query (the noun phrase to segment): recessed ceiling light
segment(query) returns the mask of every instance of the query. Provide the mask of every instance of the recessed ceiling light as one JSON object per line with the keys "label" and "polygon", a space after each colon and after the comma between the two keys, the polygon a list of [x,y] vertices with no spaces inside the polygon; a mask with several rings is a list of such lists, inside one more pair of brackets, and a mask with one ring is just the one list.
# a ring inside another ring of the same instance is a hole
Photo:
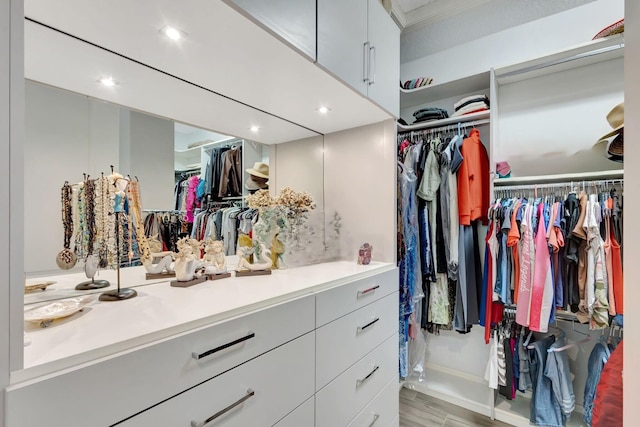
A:
{"label": "recessed ceiling light", "polygon": [[108,87],[112,87],[118,84],[117,83],[112,77],[103,77],[98,80],[101,84]]}
{"label": "recessed ceiling light", "polygon": [[161,31],[164,35],[170,39],[175,41],[179,40],[183,37],[184,33],[174,27],[167,25],[161,29]]}
{"label": "recessed ceiling light", "polygon": [[321,114],[327,114],[331,109],[325,106],[321,106],[317,108],[317,111]]}
{"label": "recessed ceiling light", "polygon": [[250,127],[250,131],[256,133],[260,130],[260,127],[254,125]]}

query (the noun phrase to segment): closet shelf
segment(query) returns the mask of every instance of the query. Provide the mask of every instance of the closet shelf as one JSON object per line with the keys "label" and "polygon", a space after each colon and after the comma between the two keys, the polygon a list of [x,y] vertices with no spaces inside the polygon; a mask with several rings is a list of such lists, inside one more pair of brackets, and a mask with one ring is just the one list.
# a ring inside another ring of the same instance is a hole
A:
{"label": "closet shelf", "polygon": [[459,94],[461,95],[488,89],[490,85],[490,76],[489,71],[459,79],[442,83],[433,84],[414,89],[406,89],[400,88],[400,104],[402,109],[428,103],[432,101],[448,98],[453,94]]}
{"label": "closet shelf", "polygon": [[498,84],[503,85],[576,68],[609,60],[624,57],[624,35],[615,35],[609,37],[588,42],[575,47],[509,66],[495,69],[495,77]]}
{"label": "closet shelf", "polygon": [[493,180],[494,186],[505,186],[509,185],[547,183],[576,181],[576,185],[580,181],[595,180],[618,179],[622,179],[624,176],[624,169],[619,170],[597,171],[590,172],[563,174],[532,176],[501,178],[497,178]]}
{"label": "closet shelf", "polygon": [[425,129],[442,127],[449,125],[456,125],[459,123],[468,123],[475,122],[474,125],[489,123],[490,115],[490,110],[488,110],[479,112],[461,116],[431,121],[410,125],[406,125],[397,124],[397,128],[398,132],[406,132]]}

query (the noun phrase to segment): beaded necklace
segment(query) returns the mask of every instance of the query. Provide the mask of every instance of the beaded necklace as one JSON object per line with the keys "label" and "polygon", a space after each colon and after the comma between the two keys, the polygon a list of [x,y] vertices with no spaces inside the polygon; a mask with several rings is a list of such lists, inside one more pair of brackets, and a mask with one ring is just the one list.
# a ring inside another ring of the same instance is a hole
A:
{"label": "beaded necklace", "polygon": [[73,232],[73,224],[71,200],[73,191],[69,184],[66,180],[61,190],[62,220],[64,231],[64,235],[63,250],[56,256],[56,262],[59,268],[66,270],[74,267],[77,262],[77,257],[70,249],[70,245]]}
{"label": "beaded necklace", "polygon": [[142,209],[139,182],[137,181],[131,181],[127,189],[130,203],[130,208],[132,213],[132,217],[137,243],[138,241],[138,248],[140,252],[140,258],[143,263],[152,259],[149,244],[144,231],[144,225],[142,217]]}
{"label": "beaded necklace", "polygon": [[87,232],[87,255],[92,255],[94,251],[95,238],[96,234],[95,195],[96,188],[94,180],[86,180],[84,184],[85,206],[85,228]]}

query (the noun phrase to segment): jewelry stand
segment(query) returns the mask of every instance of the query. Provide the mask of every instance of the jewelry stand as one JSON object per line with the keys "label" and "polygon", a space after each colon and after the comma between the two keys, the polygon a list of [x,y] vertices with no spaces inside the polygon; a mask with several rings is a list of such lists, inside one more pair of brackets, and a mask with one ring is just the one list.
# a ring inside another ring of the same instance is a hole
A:
{"label": "jewelry stand", "polygon": [[120,248],[119,231],[120,211],[115,212],[116,218],[116,226],[115,231],[116,235],[117,257],[117,289],[105,292],[100,295],[99,300],[102,301],[116,301],[129,299],[137,296],[137,292],[133,289],[120,287]]}
{"label": "jewelry stand", "polygon": [[92,276],[91,280],[83,282],[79,284],[74,288],[77,290],[90,290],[99,289],[110,286],[110,282],[106,280],[95,280]]}

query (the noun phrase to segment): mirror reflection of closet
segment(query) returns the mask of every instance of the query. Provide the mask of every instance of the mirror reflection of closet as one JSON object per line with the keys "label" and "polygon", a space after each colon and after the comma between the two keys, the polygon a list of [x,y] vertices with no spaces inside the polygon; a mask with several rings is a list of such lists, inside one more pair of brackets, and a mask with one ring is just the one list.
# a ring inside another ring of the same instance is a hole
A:
{"label": "mirror reflection of closet", "polygon": [[[75,291],[73,287],[84,280],[83,259],[70,270],[58,270],[55,259],[63,244],[64,231],[61,216],[60,188],[65,181],[76,185],[86,178],[93,179],[109,174],[113,164],[116,171],[140,181],[142,205],[146,212],[174,212],[183,220],[184,209],[175,205],[175,184],[180,177],[186,174],[204,177],[212,150],[217,147],[239,148],[241,153],[241,192],[231,192],[217,200],[234,200],[239,205],[244,205],[244,199],[251,191],[246,185],[250,175],[248,171],[259,165],[269,166],[269,146],[255,142],[221,134],[126,108],[79,94],[26,80],[25,159],[25,193],[34,197],[25,197],[25,275],[27,283],[54,282],[49,288],[25,294],[25,304],[34,303],[88,293]],[[128,281],[127,286],[145,283],[142,272],[136,276],[123,269],[122,279]],[[109,275],[108,270],[101,270],[96,279]]]}

